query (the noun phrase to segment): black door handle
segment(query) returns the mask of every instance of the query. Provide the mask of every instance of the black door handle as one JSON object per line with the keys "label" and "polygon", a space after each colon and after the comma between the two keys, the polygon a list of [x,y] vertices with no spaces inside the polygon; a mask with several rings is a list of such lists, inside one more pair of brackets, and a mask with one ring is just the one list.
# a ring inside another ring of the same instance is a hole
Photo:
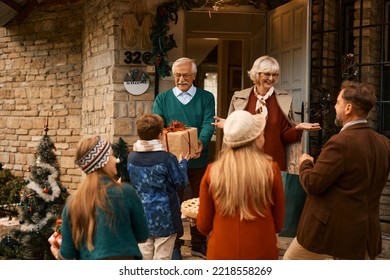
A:
{"label": "black door handle", "polygon": [[301,111],[300,112],[296,112],[296,110],[294,113],[301,116],[301,122],[305,121],[304,120],[304,104],[302,101],[301,106]]}

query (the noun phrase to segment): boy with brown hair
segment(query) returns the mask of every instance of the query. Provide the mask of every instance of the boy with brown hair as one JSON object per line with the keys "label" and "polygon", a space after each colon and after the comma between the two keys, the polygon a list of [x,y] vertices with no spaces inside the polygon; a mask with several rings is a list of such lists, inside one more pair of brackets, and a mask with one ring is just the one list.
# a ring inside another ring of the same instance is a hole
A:
{"label": "boy with brown hair", "polygon": [[162,142],[164,122],[160,116],[155,114],[146,114],[136,121],[137,129],[137,133],[140,139],[133,146],[133,151],[128,155],[127,168],[131,182],[139,194],[144,207],[148,223],[150,234],[148,240],[144,243],[138,245],[145,260],[167,259],[171,259],[176,236],[183,236],[183,227],[181,217],[179,198],[176,191],[188,185],[187,168],[188,155],[183,159],[178,160],[172,153],[167,152],[163,140]]}

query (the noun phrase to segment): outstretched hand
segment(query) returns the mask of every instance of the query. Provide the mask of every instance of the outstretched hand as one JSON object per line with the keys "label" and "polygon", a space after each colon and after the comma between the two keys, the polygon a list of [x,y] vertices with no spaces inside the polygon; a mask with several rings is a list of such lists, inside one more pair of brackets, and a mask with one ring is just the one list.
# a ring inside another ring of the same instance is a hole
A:
{"label": "outstretched hand", "polygon": [[186,159],[188,162],[191,158],[189,151],[184,157],[183,157],[182,153],[179,154],[179,158],[178,161],[180,162],[184,159]]}
{"label": "outstretched hand", "polygon": [[214,117],[215,121],[216,122],[210,123],[213,125],[218,128],[223,129],[224,127],[225,119],[221,118],[217,116]]}
{"label": "outstretched hand", "polygon": [[319,123],[308,123],[305,122],[301,123],[295,126],[296,129],[299,130],[308,130],[313,131],[322,129],[321,128],[321,127]]}

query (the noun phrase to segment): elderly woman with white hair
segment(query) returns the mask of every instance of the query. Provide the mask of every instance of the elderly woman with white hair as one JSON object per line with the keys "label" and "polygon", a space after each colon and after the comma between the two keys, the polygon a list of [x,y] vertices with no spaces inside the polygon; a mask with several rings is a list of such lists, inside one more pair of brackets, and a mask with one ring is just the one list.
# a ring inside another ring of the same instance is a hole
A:
{"label": "elderly woman with white hair", "polygon": [[[237,110],[245,110],[253,114],[260,114],[266,118],[265,139],[264,151],[273,157],[283,172],[287,170],[285,147],[289,144],[297,142],[301,139],[303,130],[315,130],[322,129],[318,123],[303,123],[297,124],[294,122],[291,108],[292,100],[292,94],[286,91],[274,88],[274,85],[279,79],[280,68],[277,60],[269,56],[262,56],[256,60],[248,74],[254,85],[251,87],[234,93],[229,107],[228,115]],[[214,125],[219,128],[223,128],[225,120],[216,116]]]}

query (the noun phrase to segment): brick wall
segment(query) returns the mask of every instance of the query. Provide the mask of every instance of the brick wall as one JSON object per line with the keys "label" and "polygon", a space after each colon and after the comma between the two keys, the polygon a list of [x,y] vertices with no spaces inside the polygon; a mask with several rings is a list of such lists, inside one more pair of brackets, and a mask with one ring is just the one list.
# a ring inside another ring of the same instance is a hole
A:
{"label": "brick wall", "polygon": [[83,40],[83,70],[82,79],[84,90],[83,89],[82,109],[81,113],[82,117],[82,134],[86,136],[99,134],[108,139],[111,132],[113,123],[112,121],[113,113],[112,102],[114,94],[112,83],[112,75],[114,60],[114,46],[113,33],[112,29],[114,25],[113,18],[113,12],[109,6],[111,1],[105,0],[99,1],[86,1],[84,13]]}
{"label": "brick wall", "polygon": [[83,60],[83,78],[84,90],[83,95],[82,118],[83,135],[90,135],[99,134],[104,136],[112,142],[116,142],[120,136],[130,145],[138,139],[135,128],[135,122],[138,117],[146,113],[150,113],[154,99],[154,76],[150,75],[150,86],[144,94],[137,96],[129,94],[125,89],[124,85],[125,77],[130,70],[136,68],[146,72],[146,64],[137,65],[124,63],[124,51],[144,51],[144,46],[138,41],[134,49],[123,47],[123,32],[134,32],[134,30],[123,30],[123,18],[125,14],[135,13],[139,20],[139,25],[133,27],[138,31],[146,15],[152,15],[153,19],[157,4],[163,1],[119,1],[101,0],[99,1],[86,1],[83,45],[84,49]]}
{"label": "brick wall", "polygon": [[82,40],[83,9],[82,2],[72,1],[72,5],[68,5],[68,1],[51,1],[41,8],[35,9],[22,24],[11,23],[7,28],[0,28],[0,162],[5,163],[4,168],[11,169],[16,176],[28,177],[27,168],[34,163],[34,153],[40,138],[43,134],[46,121],[48,121],[49,133],[56,145],[58,158],[61,168],[61,179],[69,188],[74,188],[79,180],[79,172],[75,169],[73,161],[74,149],[80,138],[81,126],[82,92],[81,76],[82,72]]}
{"label": "brick wall", "polygon": [[121,136],[130,146],[137,138],[135,128],[135,120],[143,114],[151,112],[154,98],[154,75],[150,76],[150,86],[145,94],[137,96],[130,95],[125,89],[123,82],[131,68],[140,68],[145,71],[146,65],[130,65],[123,63],[123,51],[134,49],[124,49],[121,43],[122,21],[123,14],[136,12],[141,19],[144,14],[154,15],[157,6],[164,0],[143,1],[143,7],[140,1],[99,0],[95,1],[73,0],[62,1],[54,0],[41,4],[20,24],[13,22],[5,28],[0,28],[0,161],[17,176],[28,177],[28,167],[34,164],[34,152],[44,132],[44,128],[47,121],[50,135],[57,148],[56,152],[61,169],[61,182],[70,189],[75,189],[81,178],[81,173],[74,163],[75,148],[82,137],[99,134],[114,144]]}
{"label": "brick wall", "polygon": [[[113,36],[115,39],[115,57],[112,75],[112,83],[115,93],[113,97],[112,105],[114,114],[113,117],[113,143],[121,136],[130,146],[138,139],[135,125],[136,119],[144,114],[151,112],[155,96],[154,91],[155,84],[154,80],[155,76],[153,74],[149,75],[150,79],[149,87],[144,94],[138,95],[132,95],[125,90],[124,82],[128,72],[132,69],[136,69],[147,72],[145,63],[137,64],[127,64],[123,62],[125,58],[124,53],[127,51],[151,51],[151,42],[146,42],[147,33],[142,28],[150,19],[154,19],[154,15],[158,5],[165,1],[157,0],[150,1],[118,1],[115,5],[115,12],[116,20],[113,29]],[[124,42],[124,33],[128,33],[136,31],[136,41],[135,46],[127,46]],[[130,31],[124,24],[124,18],[132,13],[137,19],[137,21]],[[161,81],[160,83],[160,92],[161,90]]]}

